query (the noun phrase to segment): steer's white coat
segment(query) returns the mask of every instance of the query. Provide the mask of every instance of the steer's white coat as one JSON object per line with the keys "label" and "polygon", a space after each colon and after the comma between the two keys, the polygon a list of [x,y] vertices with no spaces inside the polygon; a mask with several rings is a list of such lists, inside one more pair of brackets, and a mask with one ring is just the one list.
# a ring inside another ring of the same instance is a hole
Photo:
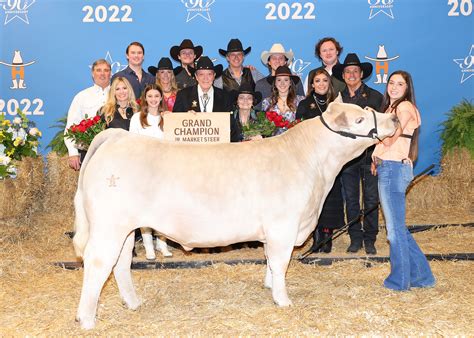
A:
{"label": "steer's white coat", "polygon": [[[76,215],[74,244],[77,254],[84,258],[84,280],[77,317],[84,329],[93,328],[99,296],[104,283],[113,269],[123,302],[132,310],[141,305],[132,282],[130,268],[133,244],[133,229],[140,227],[151,227],[161,234],[181,244],[184,248],[224,246],[236,242],[263,241],[267,264],[264,286],[272,289],[273,300],[280,306],[292,305],[285,287],[285,276],[293,248],[302,244],[314,229],[324,201],[337,175],[345,163],[354,158],[376,141],[369,138],[352,139],[340,136],[324,127],[318,117],[302,122],[282,135],[262,140],[235,144],[193,145],[173,143],[114,129],[100,133],[93,142],[82,165],[75,201]],[[332,129],[366,135],[374,126],[373,113],[350,104],[331,103],[323,116]],[[395,124],[390,115],[376,113],[379,137],[389,136],[395,131]]]}

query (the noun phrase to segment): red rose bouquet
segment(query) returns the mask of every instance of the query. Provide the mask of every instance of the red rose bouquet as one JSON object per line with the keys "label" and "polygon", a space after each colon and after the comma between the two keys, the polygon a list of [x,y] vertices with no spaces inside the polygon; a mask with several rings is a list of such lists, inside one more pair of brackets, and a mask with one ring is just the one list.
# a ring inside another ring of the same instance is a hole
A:
{"label": "red rose bouquet", "polygon": [[267,112],[266,113],[266,118],[270,121],[278,128],[283,128],[290,129],[301,121],[300,119],[291,122],[283,117],[283,116],[274,111],[269,111]]}
{"label": "red rose bouquet", "polygon": [[87,118],[87,117],[78,124],[73,124],[66,132],[65,136],[75,142],[76,146],[80,149],[87,150],[91,143],[94,137],[99,133],[105,129],[105,121],[99,115],[93,116],[95,117]]}

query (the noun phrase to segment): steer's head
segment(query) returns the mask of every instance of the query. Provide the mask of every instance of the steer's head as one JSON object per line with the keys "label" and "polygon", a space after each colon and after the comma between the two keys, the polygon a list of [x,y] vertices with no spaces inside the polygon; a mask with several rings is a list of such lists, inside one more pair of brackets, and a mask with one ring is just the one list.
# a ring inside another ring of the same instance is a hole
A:
{"label": "steer's head", "polygon": [[330,104],[322,116],[323,123],[325,123],[327,128],[340,135],[347,138],[364,139],[370,144],[375,143],[384,138],[393,135],[397,128],[398,124],[398,120],[394,114],[385,114],[377,112],[371,109],[363,109],[356,105],[339,102],[334,101]]}

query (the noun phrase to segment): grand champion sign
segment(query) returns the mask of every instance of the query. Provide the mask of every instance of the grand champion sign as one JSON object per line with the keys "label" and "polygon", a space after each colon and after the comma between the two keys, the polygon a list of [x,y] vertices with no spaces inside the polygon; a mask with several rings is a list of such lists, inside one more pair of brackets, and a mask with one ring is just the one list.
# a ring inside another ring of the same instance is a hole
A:
{"label": "grand champion sign", "polygon": [[166,140],[189,143],[230,143],[230,113],[226,112],[218,113],[214,112],[212,113],[174,113],[164,115],[164,132]]}

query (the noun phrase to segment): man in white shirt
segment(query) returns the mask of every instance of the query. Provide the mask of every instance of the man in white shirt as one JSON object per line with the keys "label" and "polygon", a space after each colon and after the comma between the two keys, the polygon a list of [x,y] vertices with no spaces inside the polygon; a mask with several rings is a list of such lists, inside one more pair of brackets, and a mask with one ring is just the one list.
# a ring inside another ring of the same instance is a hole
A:
{"label": "man in white shirt", "polygon": [[[65,133],[68,128],[74,124],[78,124],[82,120],[87,117],[91,117],[95,116],[100,107],[101,107],[106,103],[110,89],[111,67],[109,63],[103,59],[99,59],[92,64],[92,74],[94,85],[79,92],[74,98],[71,104],[68,113]],[[79,152],[74,142],[68,138],[65,138],[64,141],[69,153],[68,163],[71,168],[75,170],[80,170],[81,160]]]}

